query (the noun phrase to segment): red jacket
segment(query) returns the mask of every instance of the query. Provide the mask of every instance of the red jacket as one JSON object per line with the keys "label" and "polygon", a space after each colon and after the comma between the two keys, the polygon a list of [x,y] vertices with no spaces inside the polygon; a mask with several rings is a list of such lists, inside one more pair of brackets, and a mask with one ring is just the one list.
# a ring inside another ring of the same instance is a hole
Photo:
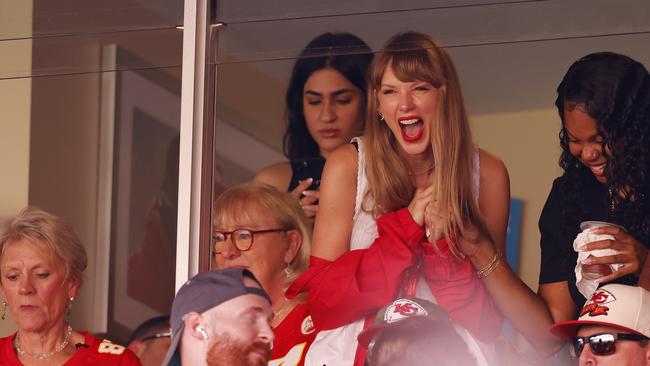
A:
{"label": "red jacket", "polygon": [[377,310],[397,297],[400,291],[402,272],[415,263],[418,257],[422,258],[425,279],[438,303],[447,310],[454,321],[464,327],[477,338],[483,341],[492,341],[501,331],[501,315],[478,277],[469,259],[459,259],[450,253],[445,240],[438,241],[439,254],[424,237],[424,229],[413,221],[407,207],[384,215],[377,220],[378,236],[369,248],[347,251],[333,262],[312,256],[309,269],[298,278],[286,292],[289,298],[307,290],[309,308],[317,330],[334,329],[362,318],[375,315]]}

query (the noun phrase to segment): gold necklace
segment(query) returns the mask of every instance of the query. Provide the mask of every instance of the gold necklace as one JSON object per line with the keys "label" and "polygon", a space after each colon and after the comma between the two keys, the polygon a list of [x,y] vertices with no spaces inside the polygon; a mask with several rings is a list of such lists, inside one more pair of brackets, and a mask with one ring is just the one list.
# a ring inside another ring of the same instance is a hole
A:
{"label": "gold necklace", "polygon": [[[295,306],[296,305],[294,301],[286,301],[284,305],[278,312],[274,312],[273,323],[275,323],[274,327],[280,324],[281,320],[285,320],[282,318],[287,314],[289,310],[292,310]],[[276,323],[276,318],[277,320],[278,318],[277,323]]]}
{"label": "gold necklace", "polygon": [[613,193],[612,187],[608,188],[608,192],[610,201],[610,208],[609,206],[610,213],[615,211],[616,205],[614,198]]}

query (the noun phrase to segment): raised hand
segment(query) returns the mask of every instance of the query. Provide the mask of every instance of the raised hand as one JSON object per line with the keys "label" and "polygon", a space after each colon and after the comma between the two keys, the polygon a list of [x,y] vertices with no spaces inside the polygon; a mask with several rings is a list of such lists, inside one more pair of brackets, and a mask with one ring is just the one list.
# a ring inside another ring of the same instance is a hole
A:
{"label": "raised hand", "polygon": [[294,197],[299,200],[300,204],[308,218],[314,218],[317,212],[318,205],[314,203],[319,199],[319,190],[308,190],[308,189],[314,181],[311,177],[300,182],[290,193]]}
{"label": "raised hand", "polygon": [[618,251],[618,254],[600,257],[591,257],[584,261],[584,266],[620,264],[624,265],[619,270],[602,277],[597,281],[605,283],[629,274],[634,274],[639,275],[648,255],[648,249],[640,242],[636,238],[619,227],[611,226],[613,227],[601,227],[594,229],[594,233],[598,235],[612,235],[614,239],[601,240],[589,243],[584,245],[583,250],[588,251],[600,249],[612,249]]}
{"label": "raised hand", "polygon": [[426,207],[424,213],[424,221],[427,228],[427,238],[430,243],[435,243],[444,236],[444,225],[445,225],[443,212],[441,211],[437,201],[433,200]]}
{"label": "raised hand", "polygon": [[408,209],[413,219],[418,225],[423,226],[425,223],[425,210],[427,206],[433,199],[433,188],[434,187],[430,186],[424,189],[420,188],[416,189],[416,191],[412,200],[408,206]]}

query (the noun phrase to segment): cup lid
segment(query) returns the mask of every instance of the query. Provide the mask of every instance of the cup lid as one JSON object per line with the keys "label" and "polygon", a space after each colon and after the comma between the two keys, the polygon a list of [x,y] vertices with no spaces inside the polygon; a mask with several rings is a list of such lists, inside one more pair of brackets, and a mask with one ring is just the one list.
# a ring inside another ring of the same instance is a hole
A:
{"label": "cup lid", "polygon": [[625,228],[620,225],[608,222],[602,221],[584,221],[580,223],[580,230],[583,231],[594,228],[603,227],[618,227],[625,231],[626,231]]}

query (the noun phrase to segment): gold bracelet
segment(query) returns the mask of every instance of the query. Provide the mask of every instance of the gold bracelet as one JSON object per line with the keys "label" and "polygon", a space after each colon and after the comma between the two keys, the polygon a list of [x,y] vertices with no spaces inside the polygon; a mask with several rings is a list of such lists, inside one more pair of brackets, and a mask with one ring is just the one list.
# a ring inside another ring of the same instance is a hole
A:
{"label": "gold bracelet", "polygon": [[497,248],[495,255],[490,263],[483,268],[477,271],[477,276],[480,280],[487,277],[496,269],[500,262],[503,256],[503,253],[499,250]]}

